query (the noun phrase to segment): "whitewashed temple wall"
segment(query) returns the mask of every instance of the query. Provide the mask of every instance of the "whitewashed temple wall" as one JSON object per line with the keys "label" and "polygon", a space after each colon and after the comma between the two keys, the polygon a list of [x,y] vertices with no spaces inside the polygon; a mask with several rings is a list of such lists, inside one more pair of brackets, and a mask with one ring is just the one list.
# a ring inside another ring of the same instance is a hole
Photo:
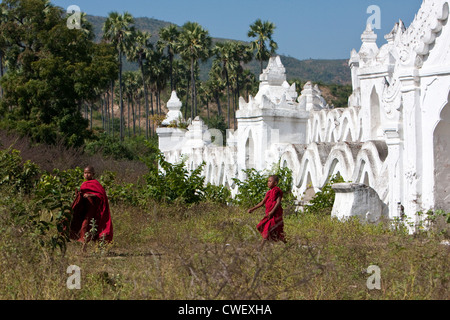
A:
{"label": "whitewashed temple wall", "polygon": [[[311,185],[317,192],[328,181],[329,177],[339,172],[345,180],[370,186],[386,206],[386,214],[392,218],[400,216],[400,206],[411,221],[418,222],[417,212],[439,209],[450,210],[450,28],[448,24],[449,0],[424,0],[412,24],[406,29],[401,19],[384,39],[388,42],[379,49],[376,43],[377,36],[369,24],[361,37],[362,45],[359,51],[353,50],[349,62],[352,77],[353,91],[347,108],[335,109],[327,105],[318,87],[307,83],[298,97],[295,88],[287,83],[284,67],[279,57],[272,58],[260,78],[259,94],[246,100],[241,98],[237,114],[238,130],[227,132],[227,146],[217,143],[217,132],[206,127],[197,117],[187,130],[159,128],[160,148],[170,162],[178,162],[184,154],[191,170],[204,161],[206,182],[230,187],[235,195],[237,191],[232,178],[244,179],[242,169],[269,170],[276,162],[293,170],[294,182],[294,193],[300,200]],[[168,104],[179,105],[175,92]],[[211,132],[216,138],[215,143],[211,143]]]}

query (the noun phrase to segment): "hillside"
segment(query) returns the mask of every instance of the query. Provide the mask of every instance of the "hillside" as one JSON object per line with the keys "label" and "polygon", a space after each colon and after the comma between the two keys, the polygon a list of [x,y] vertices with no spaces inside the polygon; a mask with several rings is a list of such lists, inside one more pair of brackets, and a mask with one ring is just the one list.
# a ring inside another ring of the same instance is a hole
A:
{"label": "hillside", "polygon": [[[296,79],[304,81],[309,81],[327,83],[339,84],[343,85],[351,83],[351,79],[350,70],[345,59],[339,60],[319,60],[315,59],[305,60],[299,60],[292,57],[280,55],[282,61],[285,66],[288,80]],[[170,22],[163,21],[151,18],[143,17],[135,18],[135,25],[137,29],[148,31],[152,34],[152,42],[158,41],[158,33],[161,28],[171,24]],[[97,16],[87,15],[87,19],[93,24],[97,42],[102,38],[102,26],[106,18]],[[246,66],[257,75],[260,73],[258,61],[253,61]],[[201,76],[205,80],[211,64],[210,60],[202,65]],[[124,70],[136,70],[137,67],[134,63],[124,63]],[[214,41],[224,41],[229,39],[223,39],[213,38]]]}

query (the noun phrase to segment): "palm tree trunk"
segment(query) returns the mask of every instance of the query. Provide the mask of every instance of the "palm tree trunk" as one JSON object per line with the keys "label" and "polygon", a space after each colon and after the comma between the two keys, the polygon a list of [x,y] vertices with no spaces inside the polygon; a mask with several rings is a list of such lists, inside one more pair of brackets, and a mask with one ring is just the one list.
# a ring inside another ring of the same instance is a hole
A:
{"label": "palm tree trunk", "polygon": [[90,106],[90,129],[92,132],[93,124],[93,118],[92,120],[93,110],[92,110],[94,105],[93,102]]}
{"label": "palm tree trunk", "polygon": [[107,120],[108,122],[108,113],[107,104],[108,94],[106,91],[104,94],[104,103],[103,105],[105,117],[104,118],[104,132],[107,133],[108,127]]}
{"label": "palm tree trunk", "polygon": [[237,124],[236,113],[237,109],[238,99],[237,91],[235,91],[234,94],[234,109],[233,107],[234,113],[233,117],[234,119],[234,128],[236,131]]}
{"label": "palm tree trunk", "polygon": [[123,96],[122,89],[123,91],[122,82],[122,53],[120,49],[119,50],[119,90],[120,98],[119,96],[120,102],[119,100],[120,106],[120,140],[123,141],[124,135],[124,115],[123,100]]}
{"label": "palm tree trunk", "polygon": [[222,113],[220,101],[219,92],[215,92],[214,94],[216,102],[218,109],[218,115],[221,116],[222,116]]}
{"label": "palm tree trunk", "polygon": [[149,110],[149,106],[148,101],[147,99],[145,107],[146,119],[145,123],[146,123],[146,138],[148,141],[149,137],[149,115],[150,117]]}
{"label": "palm tree trunk", "polygon": [[112,137],[114,138],[114,104],[114,80],[111,80],[111,127]]}
{"label": "palm tree trunk", "polygon": [[191,59],[191,77],[192,93],[192,97],[191,114],[191,119],[193,122],[194,118],[194,113],[196,108],[195,95],[195,87],[194,70],[194,61],[195,60]]}
{"label": "palm tree trunk", "polygon": [[148,91],[145,79],[145,73],[144,69],[143,64],[144,63],[140,62],[140,66],[142,77],[144,93],[145,102],[146,118],[146,138],[147,140],[149,138],[149,134],[148,130],[149,124],[148,122],[149,118],[149,112],[148,95]]}
{"label": "palm tree trunk", "polygon": [[229,79],[228,72],[225,68],[226,79],[227,89],[227,97],[228,103],[227,107],[228,117],[228,128],[230,128],[231,111],[230,100],[230,92]]}
{"label": "palm tree trunk", "polygon": [[135,112],[134,103],[134,99],[131,100],[132,113],[133,129],[133,135],[136,136],[136,126],[135,119],[136,121]]}
{"label": "palm tree trunk", "polygon": [[184,116],[186,121],[188,118],[189,103],[189,99],[190,83],[189,78],[187,82],[186,95],[186,103],[185,110],[185,114]]}
{"label": "palm tree trunk", "polygon": [[[153,116],[155,115],[154,112],[153,95],[153,92],[150,93],[151,109],[151,115]],[[150,125],[150,135],[153,136],[153,127],[151,122]]]}
{"label": "palm tree trunk", "polygon": [[161,96],[161,92],[158,88],[158,91],[156,93],[156,101],[158,109],[158,114],[160,115],[162,114],[161,103],[160,94]]}
{"label": "palm tree trunk", "polygon": [[169,49],[169,53],[170,69],[170,79],[171,89],[171,93],[174,89],[173,76],[173,56],[170,52],[170,47]]}
{"label": "palm tree trunk", "polygon": [[141,93],[139,93],[138,98],[138,128],[139,134],[140,136],[142,132],[141,129]]}
{"label": "palm tree trunk", "polygon": [[105,127],[104,124],[105,126],[104,117],[104,107],[103,98],[103,94],[101,94],[99,98],[99,100],[101,111],[101,117],[102,125],[103,131]]}
{"label": "palm tree trunk", "polygon": [[128,136],[130,139],[131,133],[130,120],[131,116],[130,107],[130,95],[128,95],[127,100],[128,104],[127,107],[128,111],[127,126]]}
{"label": "palm tree trunk", "polygon": [[106,122],[107,120],[106,126],[108,130],[107,132],[109,136],[111,133],[111,120],[110,103],[110,96],[109,92],[107,92],[106,103],[106,115],[107,113]]}

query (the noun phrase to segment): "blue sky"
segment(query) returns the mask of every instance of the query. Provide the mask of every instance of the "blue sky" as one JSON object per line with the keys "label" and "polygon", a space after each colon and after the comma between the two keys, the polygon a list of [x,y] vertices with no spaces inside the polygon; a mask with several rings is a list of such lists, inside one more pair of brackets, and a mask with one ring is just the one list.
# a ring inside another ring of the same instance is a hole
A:
{"label": "blue sky", "polygon": [[107,16],[109,12],[116,11],[120,13],[127,11],[135,17],[148,17],[166,21],[181,25],[188,21],[198,22],[214,37],[225,38],[248,41],[247,33],[251,24],[258,18],[271,21],[277,26],[273,37],[279,46],[278,53],[300,59],[348,59],[353,48],[359,50],[361,43],[360,37],[365,28],[367,21],[374,13],[367,13],[368,7],[374,5],[380,8],[380,29],[376,30],[379,47],[385,43],[384,36],[391,31],[395,23],[400,19],[409,27],[421,5],[422,0],[314,0],[158,0],[51,0],[52,3],[65,9],[72,5],[80,6],[81,11],[92,15]]}

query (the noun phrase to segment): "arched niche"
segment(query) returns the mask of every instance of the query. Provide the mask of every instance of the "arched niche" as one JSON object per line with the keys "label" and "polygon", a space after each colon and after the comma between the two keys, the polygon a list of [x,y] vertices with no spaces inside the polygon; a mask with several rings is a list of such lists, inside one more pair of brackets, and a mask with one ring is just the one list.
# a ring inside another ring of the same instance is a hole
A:
{"label": "arched niche", "polygon": [[380,107],[380,100],[375,88],[376,87],[374,87],[371,94],[370,101],[370,127],[371,129],[370,136],[372,140],[377,140],[380,135],[381,126]]}
{"label": "arched niche", "polygon": [[448,102],[442,110],[440,115],[441,119],[436,128],[433,135],[434,157],[434,174],[435,186],[434,191],[435,205],[435,209],[440,209],[450,211],[450,93]]}
{"label": "arched niche", "polygon": [[252,134],[251,130],[249,133],[245,148],[245,165],[246,169],[253,168],[255,167],[255,161],[254,152],[255,154],[254,145],[254,140]]}
{"label": "arched niche", "polygon": [[312,200],[315,196],[316,194],[312,181],[310,172],[307,173],[306,184],[306,189],[304,192],[303,196],[303,200],[306,204],[307,203]]}

